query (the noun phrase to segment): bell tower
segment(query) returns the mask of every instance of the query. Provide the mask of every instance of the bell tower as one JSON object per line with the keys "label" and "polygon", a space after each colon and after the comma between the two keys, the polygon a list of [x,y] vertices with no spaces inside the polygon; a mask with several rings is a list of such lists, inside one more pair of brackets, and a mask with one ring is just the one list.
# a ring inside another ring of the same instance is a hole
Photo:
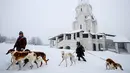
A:
{"label": "bell tower", "polygon": [[92,12],[92,7],[89,3],[89,0],[78,0],[78,5],[75,10],[76,11],[76,15],[75,19],[76,19],[73,23],[73,30],[82,30],[86,32],[90,32],[88,31],[95,33],[97,32],[97,22]]}
{"label": "bell tower", "polygon": [[88,3],[89,5],[89,0],[78,0],[78,3],[81,4]]}

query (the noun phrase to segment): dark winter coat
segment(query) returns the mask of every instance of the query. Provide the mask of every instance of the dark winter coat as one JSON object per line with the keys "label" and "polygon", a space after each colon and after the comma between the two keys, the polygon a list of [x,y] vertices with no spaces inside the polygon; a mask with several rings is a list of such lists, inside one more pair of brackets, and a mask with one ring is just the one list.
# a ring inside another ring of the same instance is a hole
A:
{"label": "dark winter coat", "polygon": [[85,53],[84,47],[82,45],[78,45],[78,47],[76,49],[77,57],[81,57],[84,56],[84,51]]}
{"label": "dark winter coat", "polygon": [[25,37],[18,37],[18,38],[14,46],[15,49],[15,46],[17,51],[22,51],[22,49],[25,49],[27,42]]}

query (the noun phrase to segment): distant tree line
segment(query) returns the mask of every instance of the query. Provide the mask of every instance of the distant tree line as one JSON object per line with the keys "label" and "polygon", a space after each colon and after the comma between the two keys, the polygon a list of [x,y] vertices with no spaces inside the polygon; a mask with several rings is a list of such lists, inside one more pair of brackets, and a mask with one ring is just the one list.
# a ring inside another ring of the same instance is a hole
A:
{"label": "distant tree line", "polygon": [[[15,43],[17,39],[13,37],[11,38],[9,38],[0,34],[0,43],[8,43],[12,44],[10,43],[14,44]],[[29,41],[27,38],[27,43],[33,45],[43,45],[42,40],[38,37],[32,37]]]}
{"label": "distant tree line", "polygon": [[6,36],[2,36],[0,33],[0,43],[2,43],[6,41],[7,37]]}
{"label": "distant tree line", "polygon": [[37,45],[43,45],[43,44],[40,38],[38,37],[32,37],[31,40],[29,40],[28,44]]}
{"label": "distant tree line", "polygon": [[0,43],[15,43],[16,39],[17,38],[11,37],[13,38],[9,38],[0,34]]}

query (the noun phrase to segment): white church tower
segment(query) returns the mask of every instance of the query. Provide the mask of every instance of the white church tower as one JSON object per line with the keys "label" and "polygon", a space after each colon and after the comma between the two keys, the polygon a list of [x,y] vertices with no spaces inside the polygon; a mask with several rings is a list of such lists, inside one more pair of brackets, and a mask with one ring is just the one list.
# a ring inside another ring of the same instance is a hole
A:
{"label": "white church tower", "polygon": [[72,25],[73,29],[74,30],[83,30],[85,32],[89,32],[96,33],[97,31],[97,22],[92,12],[92,7],[89,3],[89,0],[79,0],[79,2],[77,3],[79,3],[75,10],[76,10],[76,21],[73,22],[73,27]]}
{"label": "white church tower", "polygon": [[87,51],[88,50],[92,50],[96,51],[101,50],[102,47],[105,51],[105,42],[106,38],[105,38],[104,34],[97,33],[97,21],[92,12],[92,7],[89,3],[89,0],[79,0],[78,3],[78,5],[75,9],[76,13],[75,18],[75,20],[72,25],[72,31],[66,32],[64,34],[64,32],[60,34],[49,39],[50,41],[50,47],[63,48],[65,48],[76,49],[77,45],[76,44],[77,41],[81,43]]}

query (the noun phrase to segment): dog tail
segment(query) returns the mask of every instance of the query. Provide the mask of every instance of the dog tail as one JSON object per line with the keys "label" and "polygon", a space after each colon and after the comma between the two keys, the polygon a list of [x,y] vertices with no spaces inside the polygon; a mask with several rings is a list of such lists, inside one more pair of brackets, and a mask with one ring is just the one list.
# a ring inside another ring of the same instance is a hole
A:
{"label": "dog tail", "polygon": [[[44,61],[46,64],[47,66],[47,61],[48,63],[49,59],[46,59],[46,55],[40,57],[42,57],[42,60],[44,60]],[[41,60],[40,68],[41,67],[43,63],[42,62]]]}
{"label": "dog tail", "polygon": [[119,66],[122,71],[123,69],[121,65],[120,64]]}
{"label": "dog tail", "polygon": [[45,60],[48,61],[49,61],[49,59]]}

